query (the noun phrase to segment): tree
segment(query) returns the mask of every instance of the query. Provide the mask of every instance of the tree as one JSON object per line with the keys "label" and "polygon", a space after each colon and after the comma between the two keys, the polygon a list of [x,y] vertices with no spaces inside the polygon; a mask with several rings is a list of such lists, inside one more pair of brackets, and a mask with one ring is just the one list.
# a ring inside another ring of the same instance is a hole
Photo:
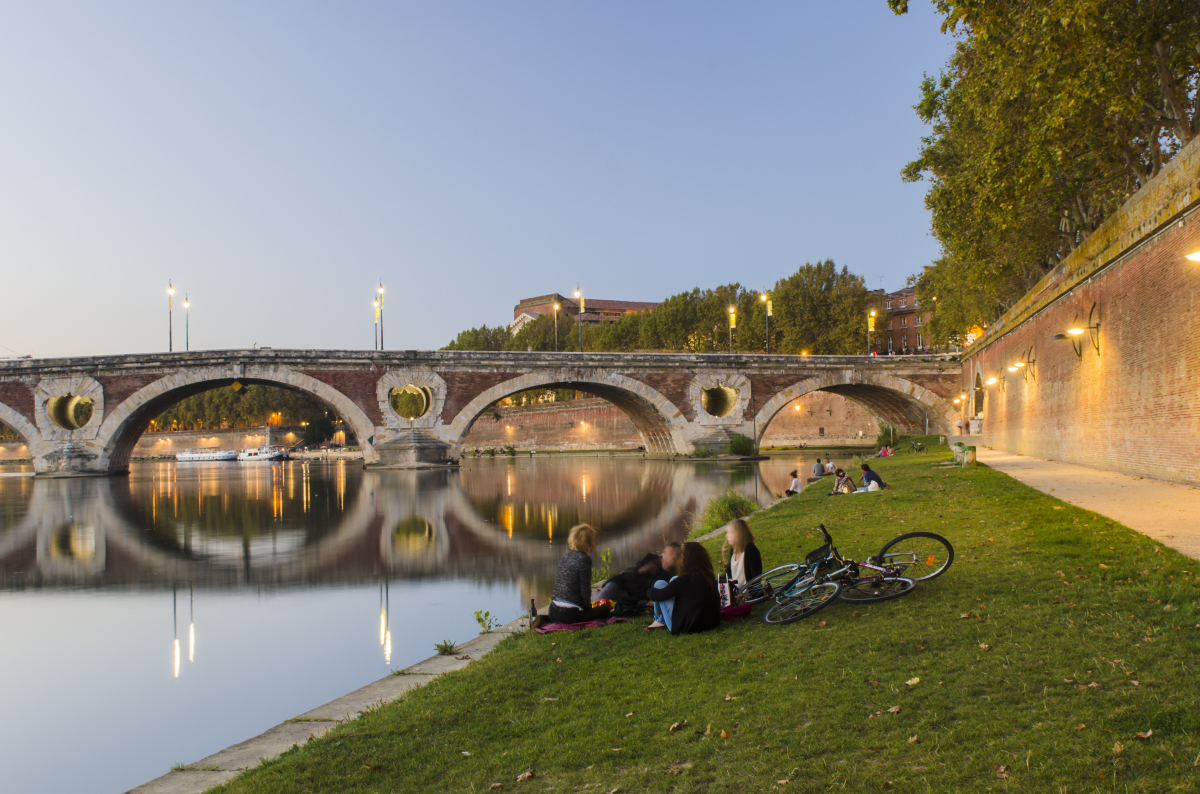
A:
{"label": "tree", "polygon": [[324,413],[311,415],[304,426],[303,442],[304,446],[316,447],[333,437],[335,430],[333,423]]}
{"label": "tree", "polygon": [[[926,202],[944,255],[913,282],[922,301],[938,298],[933,334],[939,342],[971,325],[986,325],[998,317],[1095,230],[1130,194],[1144,186],[1179,148],[1200,134],[1197,89],[1200,79],[1200,5],[1163,0],[1052,0],[1036,3],[1025,0],[933,0],[945,30],[959,41],[943,75],[924,78],[915,111],[933,130],[923,141],[920,156],[901,171],[906,181],[929,180]],[[908,0],[888,0],[896,14],[907,12]]]}

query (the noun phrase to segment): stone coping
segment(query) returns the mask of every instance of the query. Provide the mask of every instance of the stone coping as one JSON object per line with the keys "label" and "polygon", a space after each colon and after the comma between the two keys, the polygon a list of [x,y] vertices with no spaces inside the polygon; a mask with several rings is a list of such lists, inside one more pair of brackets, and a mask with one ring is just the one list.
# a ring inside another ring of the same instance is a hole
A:
{"label": "stone coping", "polygon": [[712,353],[708,354],[670,353],[568,352],[446,351],[269,350],[227,350],[223,351],[155,353],[67,358],[24,359],[0,361],[0,376],[33,376],[48,371],[76,370],[90,374],[100,369],[109,375],[124,370],[135,371],[149,369],[224,365],[238,363],[261,365],[281,364],[305,367],[322,366],[372,365],[381,369],[416,366],[445,367],[587,367],[720,368],[767,370],[871,368],[883,370],[916,368],[924,369],[941,364],[949,369],[957,369],[959,354],[896,356],[817,356]]}
{"label": "stone coping", "polygon": [[487,634],[481,634],[461,644],[458,653],[451,656],[435,655],[273,727],[259,735],[224,749],[130,790],[125,794],[200,794],[231,780],[243,771],[259,766],[262,762],[324,734],[339,724],[348,722],[450,672],[461,669],[490,652],[510,634],[527,629],[529,620],[523,617],[508,623]]}

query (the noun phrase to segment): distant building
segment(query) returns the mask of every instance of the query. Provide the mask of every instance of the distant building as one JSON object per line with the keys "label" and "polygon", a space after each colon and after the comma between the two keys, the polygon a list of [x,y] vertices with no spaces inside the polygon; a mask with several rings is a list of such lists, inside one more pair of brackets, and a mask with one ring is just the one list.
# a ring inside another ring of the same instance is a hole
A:
{"label": "distant building", "polygon": [[926,332],[926,327],[932,317],[932,310],[920,310],[913,288],[905,288],[898,291],[884,294],[883,305],[885,320],[880,341],[881,352],[909,353],[931,348],[932,344]]}
{"label": "distant building", "polygon": [[[534,320],[539,315],[553,315],[557,303],[560,314],[575,317],[579,315],[579,304],[577,299],[555,293],[521,300],[514,309],[514,320],[510,325],[511,332],[515,333],[526,324]],[[643,302],[594,299],[584,296],[584,312],[580,320],[585,323],[615,322],[626,314],[654,309],[658,306],[659,302]]]}

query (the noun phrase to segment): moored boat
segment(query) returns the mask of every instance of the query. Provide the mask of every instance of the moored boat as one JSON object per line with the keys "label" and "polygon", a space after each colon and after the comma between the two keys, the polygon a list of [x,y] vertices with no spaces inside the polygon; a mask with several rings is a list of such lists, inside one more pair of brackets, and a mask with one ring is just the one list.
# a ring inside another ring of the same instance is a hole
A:
{"label": "moored boat", "polygon": [[222,450],[211,448],[191,448],[176,454],[177,462],[223,461],[232,461],[237,459],[238,453],[236,450]]}
{"label": "moored boat", "polygon": [[263,447],[251,448],[242,450],[237,454],[236,459],[243,462],[252,461],[275,461],[287,459],[288,453],[286,447],[274,446],[267,446]]}

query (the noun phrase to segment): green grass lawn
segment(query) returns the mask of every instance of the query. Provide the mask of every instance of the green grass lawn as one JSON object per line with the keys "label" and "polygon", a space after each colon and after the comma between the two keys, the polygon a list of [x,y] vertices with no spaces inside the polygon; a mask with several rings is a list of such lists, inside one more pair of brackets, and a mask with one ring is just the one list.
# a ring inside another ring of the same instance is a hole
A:
{"label": "green grass lawn", "polygon": [[[820,543],[814,525],[825,523],[841,549],[862,560],[895,534],[923,529],[943,534],[953,542],[958,557],[949,572],[904,598],[865,607],[836,603],[809,619],[781,628],[761,624],[761,614],[703,635],[673,638],[665,632],[644,633],[645,620],[593,630],[512,636],[486,658],[261,766],[221,789],[226,792],[331,792],[486,791],[495,782],[504,790],[637,792],[896,791],[1162,792],[1200,791],[1199,563],[1091,512],[1071,507],[988,468],[934,468],[948,452],[883,459],[875,467],[895,490],[832,498],[816,487],[750,519],[767,566],[797,559]],[[517,776],[531,769],[535,776],[517,784]]]}

